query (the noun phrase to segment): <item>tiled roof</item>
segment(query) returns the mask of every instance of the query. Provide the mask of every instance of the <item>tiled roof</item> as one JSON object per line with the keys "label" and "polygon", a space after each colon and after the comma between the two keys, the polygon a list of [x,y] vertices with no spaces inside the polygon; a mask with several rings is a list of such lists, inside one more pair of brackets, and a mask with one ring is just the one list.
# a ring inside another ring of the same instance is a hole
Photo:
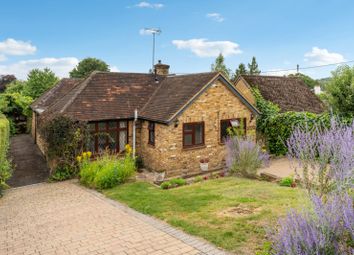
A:
{"label": "tiled roof", "polygon": [[263,97],[263,98],[276,104],[280,107],[283,112],[288,111],[306,111],[316,113],[320,113],[324,111],[324,107],[321,101],[301,79],[294,77],[267,76],[257,75],[242,75],[241,77],[252,87],[257,87]]}
{"label": "tiled roof", "polygon": [[[182,75],[157,76],[152,74],[101,72],[94,72],[89,77],[73,86],[65,95],[58,99],[45,110],[41,117],[43,119],[47,119],[59,113],[70,116],[78,120],[87,121],[117,119],[133,118],[135,109],[137,109],[140,118],[166,123],[170,122],[175,115],[189,103],[213,80],[221,75],[214,72]],[[257,113],[257,109],[246,101],[247,106]],[[236,96],[242,97],[237,91]],[[39,104],[38,99],[34,104]]]}
{"label": "tiled roof", "polygon": [[45,110],[59,99],[65,95],[77,85],[83,79],[71,78],[64,78],[59,81],[54,87],[48,90],[34,102],[31,104],[31,108],[36,111],[43,111]]}

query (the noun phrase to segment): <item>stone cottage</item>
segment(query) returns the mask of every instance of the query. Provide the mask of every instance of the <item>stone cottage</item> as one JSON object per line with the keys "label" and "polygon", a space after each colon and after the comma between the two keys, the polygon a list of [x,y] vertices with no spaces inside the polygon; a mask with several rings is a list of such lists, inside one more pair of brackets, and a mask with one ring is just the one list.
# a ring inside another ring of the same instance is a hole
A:
{"label": "stone cottage", "polygon": [[[231,126],[245,129],[248,134],[255,134],[255,119],[259,113],[250,100],[244,96],[221,74],[216,72],[200,73],[184,75],[169,75],[169,66],[159,62],[155,67],[155,73],[143,74],[138,73],[106,72],[94,72],[85,79],[63,79],[55,86],[32,104],[33,113],[32,134],[42,151],[44,151],[38,130],[44,121],[58,114],[63,114],[77,120],[87,122],[94,137],[89,145],[89,150],[95,153],[100,153],[107,148],[115,152],[122,152],[126,144],[133,145],[135,139],[136,154],[141,157],[146,168],[159,171],[166,171],[167,176],[177,176],[194,174],[200,172],[200,161],[207,158],[209,162],[209,170],[216,170],[224,167],[225,148],[224,139],[227,134],[226,129]],[[108,133],[110,138],[94,135],[98,133]]]}

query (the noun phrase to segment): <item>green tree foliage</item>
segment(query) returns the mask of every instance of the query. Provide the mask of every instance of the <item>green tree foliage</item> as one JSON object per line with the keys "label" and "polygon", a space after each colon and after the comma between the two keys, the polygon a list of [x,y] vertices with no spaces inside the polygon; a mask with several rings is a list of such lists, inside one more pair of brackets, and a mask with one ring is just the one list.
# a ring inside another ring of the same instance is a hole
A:
{"label": "green tree foliage", "polygon": [[33,97],[31,98],[36,99],[40,96],[47,90],[53,87],[59,80],[59,79],[50,69],[46,68],[44,70],[34,69],[29,72],[26,84],[23,90],[23,94],[26,96]]}
{"label": "green tree foliage", "polygon": [[249,74],[252,75],[259,75],[261,72],[258,67],[258,64],[255,57],[252,57],[252,60],[250,64],[248,64]]}
{"label": "green tree foliage", "polygon": [[232,78],[233,81],[237,81],[236,80],[238,76],[248,74],[248,72],[245,65],[246,64],[240,63],[234,74]]}
{"label": "green tree foliage", "polygon": [[311,89],[312,89],[316,86],[321,84],[316,80],[312,79],[311,77],[301,73],[297,73],[295,74],[290,74],[289,77],[294,77],[299,78]]}
{"label": "green tree foliage", "polygon": [[109,67],[104,61],[94,58],[86,58],[82,60],[81,60],[77,66],[70,72],[70,77],[73,78],[84,78],[91,74],[94,71],[105,71],[109,72],[110,71]]}
{"label": "green tree foliage", "polygon": [[217,57],[215,61],[211,66],[211,70],[214,71],[223,73],[228,79],[230,76],[231,70],[227,68],[227,67],[224,62],[224,56],[220,53],[218,57]]}
{"label": "green tree foliage", "polygon": [[354,67],[343,66],[336,69],[332,74],[332,78],[329,82],[326,87],[326,97],[330,106],[331,106],[334,112],[341,116],[350,118],[354,116]]}
{"label": "green tree foliage", "polygon": [[14,93],[22,93],[26,85],[26,82],[24,81],[16,80],[7,85],[5,92],[5,93],[9,94]]}

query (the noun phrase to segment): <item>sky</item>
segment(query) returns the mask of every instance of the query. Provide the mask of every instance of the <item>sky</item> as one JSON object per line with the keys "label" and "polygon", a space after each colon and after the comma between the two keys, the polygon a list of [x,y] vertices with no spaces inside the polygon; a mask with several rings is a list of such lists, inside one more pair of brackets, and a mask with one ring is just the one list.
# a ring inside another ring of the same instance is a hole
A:
{"label": "sky", "polygon": [[[88,57],[95,57],[103,60],[110,65],[111,71],[132,72],[148,72],[151,67],[152,43],[152,35],[146,32],[143,28],[159,28],[163,32],[156,36],[156,60],[161,59],[163,63],[169,64],[171,73],[207,72],[218,54],[222,52],[228,67],[234,71],[240,63],[248,63],[254,55],[263,74],[285,75],[296,71],[281,71],[296,68],[297,64],[301,67],[324,65],[354,60],[354,1],[346,0],[277,0],[258,1],[218,0],[152,0],[140,1],[106,0],[21,0],[0,0],[0,74],[14,74],[21,79],[25,79],[28,71],[34,68],[50,67],[59,77],[67,77],[70,70],[82,59]],[[328,77],[337,66],[333,66],[300,70],[314,78]]]}

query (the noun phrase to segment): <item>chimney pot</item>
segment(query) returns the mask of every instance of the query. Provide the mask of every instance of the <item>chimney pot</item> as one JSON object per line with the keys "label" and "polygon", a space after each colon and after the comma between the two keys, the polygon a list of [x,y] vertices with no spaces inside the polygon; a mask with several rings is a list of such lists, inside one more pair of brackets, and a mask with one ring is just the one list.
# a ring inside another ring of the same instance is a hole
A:
{"label": "chimney pot", "polygon": [[166,64],[162,64],[161,60],[158,60],[158,63],[154,65],[154,69],[155,69],[154,71],[156,75],[169,75],[169,70],[170,66]]}

